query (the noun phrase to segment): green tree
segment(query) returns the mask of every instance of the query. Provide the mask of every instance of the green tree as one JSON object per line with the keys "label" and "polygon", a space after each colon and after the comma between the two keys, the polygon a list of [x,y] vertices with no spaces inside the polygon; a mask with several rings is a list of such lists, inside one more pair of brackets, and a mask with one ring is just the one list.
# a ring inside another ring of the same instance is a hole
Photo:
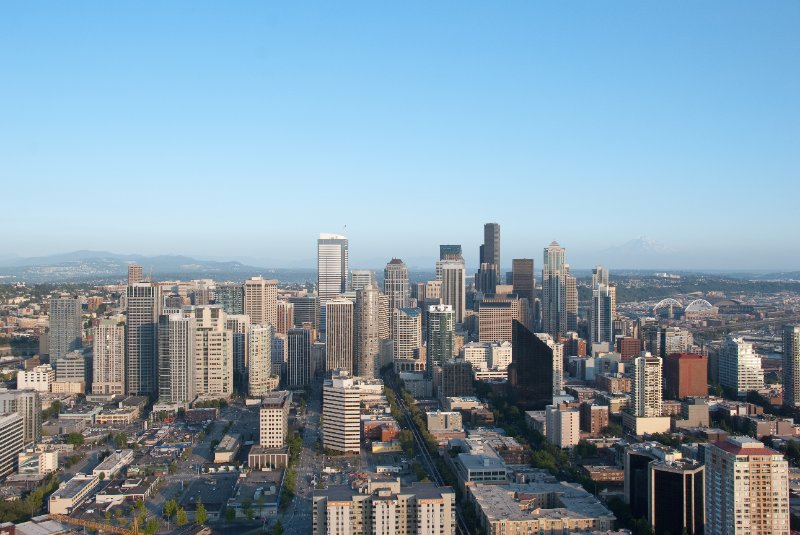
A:
{"label": "green tree", "polygon": [[159,523],[157,518],[151,517],[145,522],[143,532],[147,535],[155,535],[159,528]]}
{"label": "green tree", "polygon": [[163,508],[163,513],[165,517],[168,521],[172,518],[172,516],[176,514],[178,508],[177,503],[175,499],[171,499],[166,501]]}
{"label": "green tree", "polygon": [[117,449],[123,449],[127,446],[128,442],[128,438],[126,434],[121,432],[114,436],[114,443]]}
{"label": "green tree", "polygon": [[98,477],[99,481],[104,481],[105,477],[105,472],[100,472],[99,476]]}
{"label": "green tree", "polygon": [[176,526],[181,527],[188,523],[188,516],[186,512],[183,508],[179,507],[176,511]]}
{"label": "green tree", "polygon": [[243,511],[245,515],[248,520],[252,520],[254,517],[254,513],[252,503],[250,500],[244,500],[242,505],[243,507]]}
{"label": "green tree", "polygon": [[229,506],[225,508],[224,517],[226,522],[229,523],[233,521],[235,519],[236,515],[235,508]]}
{"label": "green tree", "polygon": [[208,515],[205,507],[201,500],[197,502],[195,518],[196,523],[201,525],[205,523],[208,519]]}
{"label": "green tree", "polygon": [[279,519],[273,527],[272,531],[272,535],[282,535],[284,531],[284,530],[280,521]]}
{"label": "green tree", "polygon": [[84,444],[84,438],[82,434],[76,432],[72,432],[67,435],[66,442],[68,444],[79,446]]}

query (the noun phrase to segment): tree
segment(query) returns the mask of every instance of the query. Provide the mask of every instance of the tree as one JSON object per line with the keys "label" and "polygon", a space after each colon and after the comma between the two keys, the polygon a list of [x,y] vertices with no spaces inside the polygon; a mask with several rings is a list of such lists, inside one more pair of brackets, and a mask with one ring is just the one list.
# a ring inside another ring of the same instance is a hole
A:
{"label": "tree", "polygon": [[405,429],[400,432],[399,436],[401,447],[404,453],[409,457],[413,455],[413,435],[411,431],[407,429]]}
{"label": "tree", "polygon": [[67,435],[66,442],[68,444],[79,446],[84,444],[84,438],[82,434],[76,432],[72,432]]}
{"label": "tree", "polygon": [[272,535],[282,535],[284,531],[284,530],[280,521],[279,519],[273,527],[272,531]]}
{"label": "tree", "polygon": [[178,508],[177,503],[175,499],[171,499],[166,501],[163,508],[163,513],[167,520],[169,521],[176,512]]}
{"label": "tree", "polygon": [[128,443],[128,439],[126,433],[121,432],[114,436],[114,443],[117,449],[124,449]]}
{"label": "tree", "polygon": [[225,508],[224,517],[226,522],[229,523],[233,521],[235,519],[236,515],[235,508],[229,506]]}
{"label": "tree", "polygon": [[144,531],[145,535],[155,535],[159,528],[159,523],[156,517],[150,517],[146,522],[144,526]]}
{"label": "tree", "polygon": [[196,508],[195,519],[196,523],[201,525],[205,523],[208,519],[208,515],[205,507],[202,501],[198,501]]}
{"label": "tree", "polygon": [[179,507],[176,511],[176,526],[181,527],[188,523],[188,517],[186,512],[183,508]]}
{"label": "tree", "polygon": [[252,520],[254,517],[254,513],[252,503],[250,500],[244,500],[242,504],[244,514],[248,520]]}

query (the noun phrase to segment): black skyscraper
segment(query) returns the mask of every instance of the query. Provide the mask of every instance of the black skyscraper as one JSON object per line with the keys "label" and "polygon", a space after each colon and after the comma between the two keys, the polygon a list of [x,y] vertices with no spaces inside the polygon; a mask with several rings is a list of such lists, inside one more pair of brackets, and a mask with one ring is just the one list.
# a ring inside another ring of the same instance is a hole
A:
{"label": "black skyscraper", "polygon": [[524,410],[539,410],[552,403],[553,395],[553,350],[522,324],[515,320],[512,329],[512,362],[509,366],[508,371],[509,384],[517,406]]}

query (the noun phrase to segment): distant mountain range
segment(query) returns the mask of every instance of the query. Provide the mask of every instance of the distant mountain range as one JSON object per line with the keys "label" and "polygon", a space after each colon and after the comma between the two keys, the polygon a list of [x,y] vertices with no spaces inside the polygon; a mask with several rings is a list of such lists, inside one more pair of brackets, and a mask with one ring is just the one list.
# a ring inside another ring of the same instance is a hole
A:
{"label": "distant mountain range", "polygon": [[118,254],[105,251],[78,251],[41,257],[17,258],[8,257],[0,258],[0,282],[114,282],[126,279],[128,264],[135,263],[141,265],[146,273],[152,272],[155,280],[162,280],[176,278],[214,278],[218,280],[241,280],[254,275],[274,276],[283,275],[280,279],[289,282],[294,281],[301,282],[317,278],[313,270],[293,269],[278,270],[246,265],[235,261],[218,261],[202,260],[180,255],[169,255],[147,256],[135,254]]}

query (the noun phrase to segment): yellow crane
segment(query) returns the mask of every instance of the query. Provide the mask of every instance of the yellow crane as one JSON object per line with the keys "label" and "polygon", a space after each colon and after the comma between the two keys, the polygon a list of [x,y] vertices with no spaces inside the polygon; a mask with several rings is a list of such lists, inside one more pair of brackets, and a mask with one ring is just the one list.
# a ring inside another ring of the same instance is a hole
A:
{"label": "yellow crane", "polygon": [[48,517],[52,520],[60,522],[79,526],[99,531],[121,535],[140,535],[138,527],[138,521],[134,515],[133,521],[133,529],[128,529],[124,528],[90,520],[75,518],[59,514],[49,514]]}

